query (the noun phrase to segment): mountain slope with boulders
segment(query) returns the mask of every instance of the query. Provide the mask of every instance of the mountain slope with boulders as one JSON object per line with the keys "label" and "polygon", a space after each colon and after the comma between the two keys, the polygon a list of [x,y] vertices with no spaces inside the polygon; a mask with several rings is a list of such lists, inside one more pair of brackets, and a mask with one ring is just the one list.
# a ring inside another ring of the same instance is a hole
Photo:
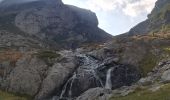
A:
{"label": "mountain slope with boulders", "polygon": [[99,28],[98,27],[98,20],[95,14],[96,13],[91,12],[91,11],[68,5],[63,4],[61,0],[33,0],[28,2],[27,0],[20,0],[22,1],[14,0],[5,0],[0,3],[0,14],[1,12],[0,21],[0,29],[3,30],[9,31],[16,34],[20,33],[22,35],[26,35],[30,37],[35,37],[45,42],[46,44],[53,45],[52,47],[58,49],[62,48],[73,49],[78,47],[81,45],[91,43],[101,43],[109,40],[113,37]]}
{"label": "mountain slope with boulders", "polygon": [[[0,86],[0,99],[7,100],[86,100],[148,100],[160,100],[169,99],[170,79],[170,41],[168,35],[168,28],[162,30],[169,25],[169,0],[158,0],[155,7],[150,15],[148,15],[148,20],[138,25],[127,33],[120,36],[111,37],[109,34],[98,28],[98,21],[96,16],[93,12],[73,6],[63,4],[61,0],[30,0],[32,1],[24,0],[19,1],[17,0],[5,0],[0,3]],[[153,20],[151,24],[149,20]],[[153,32],[155,29],[159,30]],[[161,29],[157,27],[162,27]]]}

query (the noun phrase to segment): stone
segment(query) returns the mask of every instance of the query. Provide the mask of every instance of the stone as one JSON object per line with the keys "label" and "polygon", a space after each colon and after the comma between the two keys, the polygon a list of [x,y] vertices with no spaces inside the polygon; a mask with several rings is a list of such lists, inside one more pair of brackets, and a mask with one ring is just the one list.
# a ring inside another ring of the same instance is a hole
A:
{"label": "stone", "polygon": [[90,89],[77,98],[76,100],[109,100],[110,96],[111,97],[110,93],[111,95],[111,90],[109,90],[101,88],[97,87],[99,88],[94,88]]}
{"label": "stone", "polygon": [[9,76],[8,78],[7,76],[7,79],[9,83],[8,87],[5,87],[9,90],[8,91],[20,94],[26,94],[32,96],[36,95],[36,94],[39,90],[42,80],[43,79],[45,75],[44,75],[46,70],[48,69],[48,66],[42,61],[36,58],[24,57],[23,58],[19,60],[16,64],[16,66],[11,72]]}
{"label": "stone", "polygon": [[39,92],[37,96],[36,95],[36,99],[41,100],[45,98],[48,98],[54,91],[58,91],[59,93],[59,90],[70,76],[75,70],[77,66],[77,62],[75,58],[73,57],[69,57],[71,58],[63,58],[64,61],[59,63],[54,64],[48,71],[47,77],[43,80],[40,91]]}
{"label": "stone", "polygon": [[162,75],[161,78],[163,81],[169,81],[170,83],[170,70],[165,71]]}

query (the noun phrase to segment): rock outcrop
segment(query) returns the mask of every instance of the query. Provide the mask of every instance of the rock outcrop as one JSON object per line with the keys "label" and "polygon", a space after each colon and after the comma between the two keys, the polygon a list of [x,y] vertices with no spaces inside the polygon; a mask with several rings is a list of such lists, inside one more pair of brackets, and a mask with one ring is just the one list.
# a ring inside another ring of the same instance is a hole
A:
{"label": "rock outcrop", "polygon": [[169,11],[170,5],[170,1],[168,0],[158,0],[155,5],[154,9],[152,10],[151,14],[148,15],[148,19],[142,22],[133,28],[128,32],[128,35],[145,35],[150,33],[151,34],[159,33],[164,34],[168,32],[169,32],[170,26],[169,28],[170,22],[170,9]]}
{"label": "rock outcrop", "polygon": [[[48,66],[42,61],[35,58],[29,58],[25,57],[27,58],[24,57],[23,59],[19,60],[16,64],[16,66],[11,72],[7,78],[8,83],[9,81],[9,86],[5,87],[8,88],[8,91],[12,91],[10,92],[25,94],[33,96],[36,95],[39,90],[40,86],[41,86],[42,80],[43,79],[45,75],[44,75],[46,70],[48,69]],[[7,82],[6,84],[8,84]]]}
{"label": "rock outcrop", "polygon": [[[0,9],[2,22],[0,25],[0,29],[2,29],[10,31],[18,34],[19,31],[22,34],[26,34],[29,36],[37,37],[38,39],[42,40],[56,48],[75,48],[80,46],[86,43],[97,42],[95,43],[104,42],[108,40],[111,39],[111,35],[110,35],[99,28],[98,27],[98,21],[96,16],[95,13],[91,12],[91,11],[72,6],[63,4],[61,0],[38,0],[26,2],[26,1],[22,3],[18,3],[18,0],[12,2],[11,0],[4,0],[0,5],[1,11]],[[10,5],[7,4],[10,3]]]}

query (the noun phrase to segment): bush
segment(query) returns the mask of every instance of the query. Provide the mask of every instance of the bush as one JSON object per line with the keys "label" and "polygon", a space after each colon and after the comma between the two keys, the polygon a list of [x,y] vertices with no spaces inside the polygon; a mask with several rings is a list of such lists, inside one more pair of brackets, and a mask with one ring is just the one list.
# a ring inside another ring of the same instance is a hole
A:
{"label": "bush", "polygon": [[44,60],[45,61],[47,65],[52,66],[53,64],[53,60],[55,60],[57,58],[61,57],[61,55],[53,51],[47,51],[49,50],[45,51],[47,50],[43,51],[39,51],[39,52],[35,54],[38,58]]}

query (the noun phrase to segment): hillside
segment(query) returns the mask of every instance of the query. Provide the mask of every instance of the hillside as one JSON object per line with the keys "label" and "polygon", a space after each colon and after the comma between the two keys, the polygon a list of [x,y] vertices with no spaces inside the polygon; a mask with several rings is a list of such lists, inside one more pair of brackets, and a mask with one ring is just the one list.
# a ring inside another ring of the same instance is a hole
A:
{"label": "hillside", "polygon": [[4,30],[13,33],[21,35],[24,37],[25,36],[33,38],[34,36],[36,40],[38,39],[49,45],[53,45],[52,47],[57,49],[61,48],[72,49],[79,47],[81,45],[94,42],[99,43],[101,43],[109,40],[113,37],[99,28],[98,27],[98,20],[95,14],[96,13],[91,12],[91,11],[72,6],[68,5],[64,5],[61,0],[52,0],[48,1],[44,0],[33,0],[28,2],[27,0],[20,0],[22,1],[14,0],[5,0],[1,2],[0,7],[0,30]]}
{"label": "hillside", "polygon": [[133,28],[127,33],[130,35],[136,35],[151,34],[168,34],[170,30],[170,12],[169,14],[170,10],[170,3],[169,5],[170,1],[168,0],[158,0],[155,5],[154,9],[152,10],[151,14],[148,15],[148,19],[143,22],[142,22]]}
{"label": "hillside", "polygon": [[0,3],[0,85],[0,100],[79,100],[169,100],[170,98],[169,92],[170,86],[170,40],[169,33],[170,15],[169,8],[170,2],[167,0],[158,0],[155,7],[152,12],[148,15],[148,19],[133,28],[125,34],[113,37],[98,27],[98,20],[95,13],[88,10],[69,5],[65,5],[61,0],[30,0],[32,1],[24,0],[19,1],[17,0],[5,0]]}

